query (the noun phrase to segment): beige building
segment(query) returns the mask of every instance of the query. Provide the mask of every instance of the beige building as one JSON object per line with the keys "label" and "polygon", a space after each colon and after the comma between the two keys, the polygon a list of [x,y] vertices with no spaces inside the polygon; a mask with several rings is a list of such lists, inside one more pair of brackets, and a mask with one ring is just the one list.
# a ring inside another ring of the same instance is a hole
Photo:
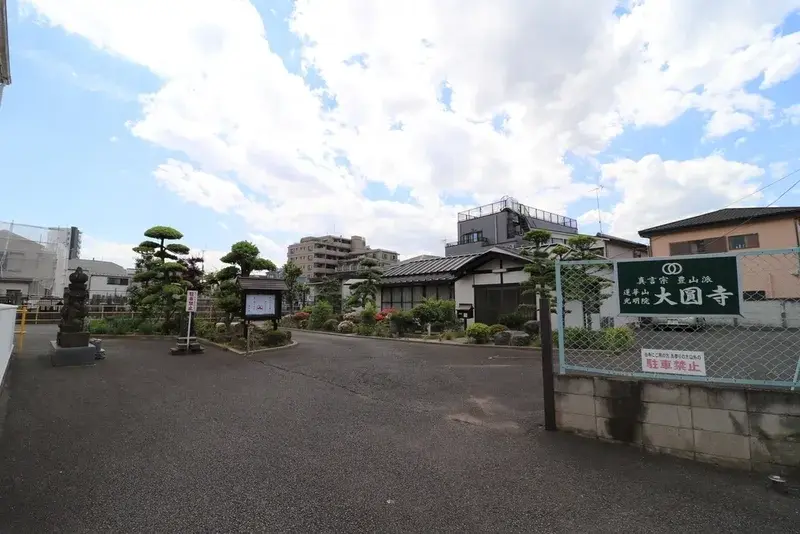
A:
{"label": "beige building", "polygon": [[[784,250],[800,247],[800,207],[767,207],[763,208],[728,208],[639,231],[639,235],[650,240],[651,256],[656,257],[733,252],[743,252],[740,268],[744,300],[785,299],[800,299],[800,259],[797,253],[787,252],[771,254],[762,252],[773,250]],[[762,251],[760,255],[746,253]]]}
{"label": "beige building", "polygon": [[360,236],[354,236],[347,238],[339,236],[326,235],[324,236],[309,236],[301,238],[300,242],[290,245],[287,252],[288,260],[299,266],[305,276],[312,279],[333,275],[339,273],[358,270],[358,265],[363,258],[368,257],[375,259],[381,268],[396,263],[398,256],[397,252],[384,249],[373,249],[367,246],[365,238]]}

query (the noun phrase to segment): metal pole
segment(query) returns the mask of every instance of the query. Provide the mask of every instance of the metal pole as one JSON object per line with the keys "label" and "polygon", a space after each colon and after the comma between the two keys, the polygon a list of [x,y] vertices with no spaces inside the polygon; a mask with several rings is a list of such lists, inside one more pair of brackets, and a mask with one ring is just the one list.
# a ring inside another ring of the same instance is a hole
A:
{"label": "metal pole", "polygon": [[186,345],[186,350],[187,354],[189,352],[190,342],[190,338],[192,322],[192,316],[193,314],[190,310],[188,320],[187,334]]}
{"label": "metal pole", "polygon": [[549,299],[543,297],[539,299],[542,370],[543,394],[545,422],[545,429],[549,431],[557,431],[556,418],[553,361],[553,348],[552,329]]}
{"label": "metal pole", "polygon": [[[563,374],[566,372],[565,365],[564,332],[563,328],[565,324],[565,320],[564,316],[565,306],[562,286],[561,269],[562,265],[561,260],[557,259],[555,263],[555,283],[557,315],[558,348],[559,374]],[[548,314],[549,317],[549,309]]]}

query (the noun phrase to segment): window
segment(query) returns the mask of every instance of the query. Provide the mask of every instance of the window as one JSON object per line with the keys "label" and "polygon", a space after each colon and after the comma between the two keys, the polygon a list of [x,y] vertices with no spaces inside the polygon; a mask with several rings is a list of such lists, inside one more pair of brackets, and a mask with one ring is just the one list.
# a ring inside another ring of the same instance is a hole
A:
{"label": "window", "polygon": [[128,286],[129,284],[129,279],[127,278],[109,277],[107,279],[107,285],[113,285]]}
{"label": "window", "polygon": [[730,250],[736,250],[743,249],[756,248],[760,247],[758,234],[747,234],[743,235],[730,236],[728,239],[728,245]]}
{"label": "window", "polygon": [[684,242],[670,243],[670,256],[681,255],[686,255],[727,252],[726,240],[721,236],[719,237]]}
{"label": "window", "polygon": [[482,231],[473,231],[462,235],[459,241],[460,244],[474,243],[484,240]]}
{"label": "window", "polygon": [[744,301],[761,301],[766,300],[766,291],[743,291],[742,296]]}
{"label": "window", "polygon": [[633,252],[633,258],[640,258],[644,257],[643,255],[643,251],[639,249],[634,249]]}

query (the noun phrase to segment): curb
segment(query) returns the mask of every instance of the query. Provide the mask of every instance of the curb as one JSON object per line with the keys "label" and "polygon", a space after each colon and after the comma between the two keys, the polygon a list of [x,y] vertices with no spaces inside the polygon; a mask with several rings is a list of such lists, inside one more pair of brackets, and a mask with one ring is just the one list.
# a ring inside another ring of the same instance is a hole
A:
{"label": "curb", "polygon": [[[150,335],[129,334],[125,335],[108,335],[98,336],[97,338],[102,340],[109,339],[129,339],[152,340],[161,340],[174,337],[174,335]],[[232,348],[222,344],[216,343],[204,338],[195,338],[201,342],[215,347],[225,351],[234,353],[240,355],[247,355],[247,352]],[[270,347],[253,350],[248,354],[254,354],[289,348],[296,346],[299,343],[293,339],[289,344],[277,347]]]}
{"label": "curb", "polygon": [[406,338],[393,338],[374,336],[365,336],[354,334],[347,334],[335,332],[329,332],[282,327],[284,329],[304,333],[353,338],[401,342],[410,343],[418,343],[445,346],[465,347],[472,348],[486,348],[523,351],[540,353],[540,348],[529,346],[525,347],[500,345],[495,345],[490,343],[484,344],[471,344],[448,341],[440,341]]}
{"label": "curb", "polygon": [[115,335],[95,334],[89,334],[94,338],[103,340],[108,339],[132,339],[153,340],[157,340],[166,339],[172,337],[178,337],[173,335],[156,335],[134,334]]}
{"label": "curb", "polygon": [[204,338],[196,338],[201,342],[215,347],[227,352],[231,352],[235,354],[245,356],[284,349],[291,348],[298,345],[298,341],[292,340],[289,344],[276,347],[270,347],[252,350],[248,353],[245,351],[241,351],[237,349],[208,340]]}

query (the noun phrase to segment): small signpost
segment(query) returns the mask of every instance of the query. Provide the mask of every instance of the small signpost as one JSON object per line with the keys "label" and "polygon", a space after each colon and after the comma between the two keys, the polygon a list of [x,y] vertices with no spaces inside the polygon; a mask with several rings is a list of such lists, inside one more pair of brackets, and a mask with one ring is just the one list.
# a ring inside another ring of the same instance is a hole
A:
{"label": "small signpost", "polygon": [[199,295],[197,290],[188,290],[186,296],[186,301],[185,310],[188,316],[187,321],[186,335],[185,340],[179,333],[177,340],[176,346],[170,349],[173,355],[179,354],[200,353],[204,352],[204,348],[198,343],[196,338],[192,336],[192,330],[193,316],[197,311]]}
{"label": "small signpost", "polygon": [[645,317],[662,316],[741,316],[742,298],[738,257],[734,255],[718,256],[701,256],[695,257],[681,257],[662,259],[619,260],[616,265],[617,284],[620,315]]}
{"label": "small signpost", "polygon": [[188,324],[186,338],[186,349],[188,353],[191,334],[191,330],[192,324],[193,314],[197,312],[198,296],[198,290],[188,290],[186,297],[186,310],[188,313]]}

